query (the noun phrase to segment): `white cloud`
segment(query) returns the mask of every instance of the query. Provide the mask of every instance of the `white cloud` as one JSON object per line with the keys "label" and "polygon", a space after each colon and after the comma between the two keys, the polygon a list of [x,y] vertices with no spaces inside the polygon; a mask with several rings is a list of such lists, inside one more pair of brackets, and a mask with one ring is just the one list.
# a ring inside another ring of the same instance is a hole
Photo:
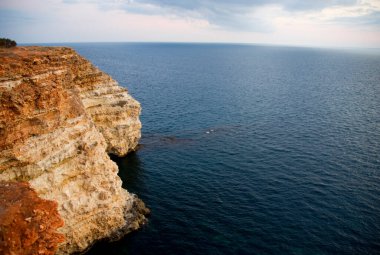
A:
{"label": "white cloud", "polygon": [[307,15],[306,14],[306,18],[319,21],[327,21],[332,22],[338,19],[343,18],[354,18],[365,17],[377,12],[380,12],[380,1],[368,0],[360,0],[357,4],[350,6],[332,6],[324,9],[319,12],[313,12]]}

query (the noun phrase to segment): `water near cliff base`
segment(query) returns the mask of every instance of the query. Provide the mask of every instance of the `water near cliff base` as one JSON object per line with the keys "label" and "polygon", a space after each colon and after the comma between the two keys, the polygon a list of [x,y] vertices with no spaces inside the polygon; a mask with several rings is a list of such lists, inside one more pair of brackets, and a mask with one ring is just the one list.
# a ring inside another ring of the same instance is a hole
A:
{"label": "water near cliff base", "polygon": [[97,244],[88,254],[380,254],[380,52],[238,45],[187,44],[116,44],[79,44],[69,45],[128,88],[130,92],[142,105],[143,136],[140,150],[122,159],[116,159],[126,188],[140,196],[152,210],[149,225],[114,244]]}

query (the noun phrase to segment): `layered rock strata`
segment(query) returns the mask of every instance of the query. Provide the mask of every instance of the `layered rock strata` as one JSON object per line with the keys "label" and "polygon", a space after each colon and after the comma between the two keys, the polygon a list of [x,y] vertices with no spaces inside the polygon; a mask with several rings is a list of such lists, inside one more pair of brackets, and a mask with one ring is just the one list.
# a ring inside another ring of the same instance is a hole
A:
{"label": "layered rock strata", "polygon": [[71,89],[75,88],[86,111],[101,133],[105,137],[107,145],[107,152],[119,156],[123,156],[135,149],[141,136],[141,123],[139,119],[141,108],[139,103],[129,95],[127,89],[122,87],[108,75],[98,69],[85,59],[80,56],[73,50],[69,48],[29,47],[19,47],[12,49],[0,49],[1,58],[0,75],[0,91],[10,89],[25,80],[29,80],[44,84],[58,81],[64,84],[65,88]]}
{"label": "layered rock strata", "polygon": [[60,47],[18,47],[13,49],[0,49],[0,180],[28,181],[42,198],[58,201],[58,212],[66,223],[59,231],[65,236],[65,242],[60,245],[58,253],[67,254],[85,250],[96,240],[116,236],[137,228],[146,221],[143,214],[147,212],[137,197],[121,188],[121,179],[117,176],[118,166],[108,157],[107,152],[119,155],[124,155],[135,148],[140,137],[141,124],[139,120],[140,104],[135,100],[109,76],[102,72],[71,49]]}
{"label": "layered rock strata", "polygon": [[57,228],[61,227],[64,223],[57,211],[57,202],[46,200],[39,198],[36,192],[30,187],[28,183],[22,182],[0,182],[0,254],[6,255],[19,254],[36,254],[53,255],[57,250],[58,244],[64,242],[64,235],[57,233]]}

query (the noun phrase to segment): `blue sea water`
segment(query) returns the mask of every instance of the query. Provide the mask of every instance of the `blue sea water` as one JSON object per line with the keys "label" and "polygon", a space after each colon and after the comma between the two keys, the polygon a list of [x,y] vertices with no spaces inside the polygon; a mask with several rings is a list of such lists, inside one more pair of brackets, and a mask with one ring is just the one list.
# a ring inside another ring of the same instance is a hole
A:
{"label": "blue sea water", "polygon": [[364,51],[216,44],[106,43],[102,44],[77,44],[69,45],[125,86],[142,105],[141,121],[143,125],[141,147],[137,152],[121,159],[115,159],[119,165],[123,186],[143,199],[152,212],[148,224],[142,229],[113,244],[97,244],[87,254],[337,254],[380,254],[380,54],[375,51]]}

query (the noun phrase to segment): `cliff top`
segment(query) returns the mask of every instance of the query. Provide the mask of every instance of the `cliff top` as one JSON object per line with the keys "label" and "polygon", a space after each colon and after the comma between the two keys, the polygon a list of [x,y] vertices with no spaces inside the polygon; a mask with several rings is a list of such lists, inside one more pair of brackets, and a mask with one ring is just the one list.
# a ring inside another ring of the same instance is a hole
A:
{"label": "cliff top", "polygon": [[33,46],[23,46],[25,47],[0,48],[0,81],[8,80],[12,80],[16,77],[31,75],[35,71],[41,70],[45,69],[44,64],[49,64],[49,68],[54,67],[51,63],[61,59],[65,59],[71,55],[76,54],[74,50],[70,48],[66,47],[55,47]]}
{"label": "cliff top", "polygon": [[2,59],[6,59],[7,58],[16,60],[20,58],[28,58],[36,56],[53,55],[66,54],[70,53],[74,53],[74,49],[67,47],[62,47],[40,46],[17,46],[19,47],[5,48],[0,48],[0,58]]}

